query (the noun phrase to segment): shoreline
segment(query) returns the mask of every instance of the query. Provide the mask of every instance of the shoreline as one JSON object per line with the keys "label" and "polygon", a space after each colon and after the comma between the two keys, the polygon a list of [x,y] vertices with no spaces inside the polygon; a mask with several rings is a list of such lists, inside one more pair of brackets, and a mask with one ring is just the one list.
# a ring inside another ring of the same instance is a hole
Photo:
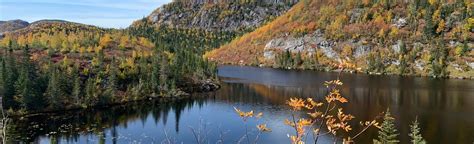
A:
{"label": "shoreline", "polygon": [[[469,80],[474,80],[474,76],[468,77],[459,76],[459,77],[454,76],[450,75],[446,77],[435,77],[427,75],[419,74],[409,74],[401,75],[394,73],[384,73],[366,72],[354,70],[343,70],[343,73],[358,74],[363,74],[377,76],[392,76],[411,77],[422,77],[440,79],[450,79]],[[319,69],[312,69],[296,68],[292,67],[286,68],[281,68],[270,66],[266,66],[262,64],[258,66],[254,65],[240,64],[233,64],[229,63],[223,64],[221,63],[217,66],[245,66],[261,68],[267,68],[283,70],[305,70],[309,71],[328,72],[338,72],[340,71],[336,69],[332,69],[329,67],[323,67]]]}
{"label": "shoreline", "polygon": [[[191,98],[193,94],[200,94],[205,93],[214,92],[220,89],[221,87],[218,80],[206,80],[208,81],[198,83],[194,83],[191,85],[178,90],[174,92],[174,94],[166,96],[167,95],[153,96],[147,96],[143,98],[118,102],[113,102],[106,104],[99,104],[91,106],[84,107],[78,106],[64,108],[60,110],[56,109],[43,110],[23,113],[19,113],[18,110],[14,111],[13,114],[6,109],[3,110],[8,114],[8,118],[15,119],[32,117],[40,115],[44,115],[60,113],[64,113],[74,111],[86,110],[95,109],[102,109],[117,106],[130,104],[138,102],[151,101],[167,101],[171,100],[171,101],[183,99],[187,98]],[[181,89],[192,90],[189,92],[185,92]]]}

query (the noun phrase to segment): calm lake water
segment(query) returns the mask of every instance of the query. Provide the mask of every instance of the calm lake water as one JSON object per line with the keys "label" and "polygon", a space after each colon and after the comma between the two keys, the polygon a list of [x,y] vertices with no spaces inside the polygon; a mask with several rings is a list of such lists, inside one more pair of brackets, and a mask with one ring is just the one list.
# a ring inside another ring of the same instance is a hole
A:
{"label": "calm lake water", "polygon": [[[245,125],[234,111],[233,106],[246,111],[252,110],[265,113],[259,121],[251,120],[247,123],[252,143],[256,132],[255,127],[256,123],[265,123],[274,131],[260,135],[258,143],[290,143],[287,133],[294,133],[289,126],[284,125],[283,121],[290,116],[290,111],[284,102],[291,97],[311,97],[315,99],[323,99],[325,89],[322,83],[336,78],[338,73],[306,71],[291,71],[263,68],[231,66],[220,66],[219,75],[222,82],[222,88],[218,91],[212,93],[197,95],[193,98],[166,102],[142,102],[100,110],[74,111],[46,116],[38,116],[26,119],[15,120],[9,132],[10,136],[18,141],[26,141],[44,143],[55,141],[62,143],[166,143],[170,142],[181,143],[197,143],[195,135],[204,143],[236,143],[245,133]],[[341,80],[345,83],[341,89],[343,95],[348,98],[349,102],[343,105],[346,111],[356,117],[353,124],[355,131],[361,130],[358,121],[370,120],[389,108],[396,119],[396,123],[402,144],[409,142],[409,124],[417,117],[421,124],[422,134],[429,143],[474,143],[474,81],[470,80],[445,79],[435,79],[415,77],[381,76],[372,76],[360,74],[341,74]],[[371,143],[373,138],[377,137],[377,131],[374,127],[355,141],[359,143]],[[321,139],[321,143],[332,143],[332,137],[327,136]],[[247,143],[246,138],[242,143]],[[309,136],[307,141],[311,143]]]}

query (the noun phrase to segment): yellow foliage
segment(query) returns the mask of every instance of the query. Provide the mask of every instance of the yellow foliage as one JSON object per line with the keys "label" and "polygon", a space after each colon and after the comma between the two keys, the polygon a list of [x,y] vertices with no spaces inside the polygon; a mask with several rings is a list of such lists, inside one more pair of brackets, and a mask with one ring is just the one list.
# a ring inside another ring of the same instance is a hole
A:
{"label": "yellow foliage", "polygon": [[129,38],[126,36],[121,36],[120,38],[120,42],[119,47],[122,48],[126,48],[128,43],[129,43]]}
{"label": "yellow foliage", "polygon": [[271,132],[271,129],[266,126],[266,124],[259,124],[261,125],[257,125],[257,129],[263,132]]}
{"label": "yellow foliage", "polygon": [[389,35],[390,37],[395,38],[396,38],[399,32],[399,29],[396,27],[392,27],[390,32]]}
{"label": "yellow foliage", "polygon": [[7,47],[8,46],[10,41],[12,40],[11,36],[7,34],[8,35],[4,35],[6,36],[2,39],[1,38],[0,44],[5,47]]}
{"label": "yellow foliage", "polygon": [[341,53],[342,55],[348,57],[352,57],[353,51],[352,47],[349,45],[344,45],[344,46]]}
{"label": "yellow foliage", "polygon": [[293,110],[301,110],[301,108],[305,106],[305,103],[303,99],[299,98],[290,98],[289,102],[288,100],[287,103],[290,107],[292,107]]}
{"label": "yellow foliage", "polygon": [[385,23],[384,19],[382,15],[378,15],[374,20],[374,23],[381,24],[381,23]]}
{"label": "yellow foliage", "polygon": [[441,20],[441,9],[437,9],[433,14],[432,16],[432,20],[435,22],[437,22]]}
{"label": "yellow foliage", "polygon": [[24,46],[28,43],[27,42],[26,38],[22,35],[17,38],[17,42],[20,46]]}
{"label": "yellow foliage", "polygon": [[112,39],[110,35],[111,34],[106,34],[100,38],[99,42],[99,46],[105,47],[105,48],[109,46],[110,42],[112,41]]}
{"label": "yellow foliage", "polygon": [[254,112],[252,111],[247,112],[241,111],[241,110],[234,107],[234,110],[238,113],[240,117],[245,118],[253,117],[254,116]]}
{"label": "yellow foliage", "polygon": [[88,54],[89,53],[92,53],[94,50],[95,49],[91,46],[90,45],[87,49]]}
{"label": "yellow foliage", "polygon": [[467,30],[474,29],[474,18],[469,18],[468,17],[467,22],[465,25],[465,29]]}
{"label": "yellow foliage", "polygon": [[99,64],[99,59],[97,57],[93,57],[91,64],[93,66],[98,66]]}
{"label": "yellow foliage", "polygon": [[383,28],[379,30],[381,31],[378,32],[378,37],[380,38],[384,38],[385,36],[385,30]]}
{"label": "yellow foliage", "polygon": [[335,21],[334,21],[329,25],[326,27],[326,31],[329,33],[336,39],[342,38],[344,35],[343,30],[342,32],[343,26],[347,21],[347,17],[344,13],[344,15],[340,15],[336,17]]}
{"label": "yellow foliage", "polygon": [[438,26],[436,30],[437,33],[441,33],[444,29],[445,27],[445,21],[443,20],[441,20],[438,25]]}
{"label": "yellow foliage", "polygon": [[139,38],[139,42],[142,46],[147,47],[149,48],[154,46],[154,44],[152,42],[145,38],[141,37]]}
{"label": "yellow foliage", "polygon": [[80,47],[79,50],[79,52],[81,56],[85,53],[86,49],[85,47]]}

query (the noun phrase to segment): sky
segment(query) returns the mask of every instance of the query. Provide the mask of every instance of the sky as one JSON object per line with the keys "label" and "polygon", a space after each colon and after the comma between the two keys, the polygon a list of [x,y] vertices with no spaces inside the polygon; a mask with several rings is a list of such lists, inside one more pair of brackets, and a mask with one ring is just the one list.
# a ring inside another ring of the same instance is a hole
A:
{"label": "sky", "polygon": [[7,20],[19,19],[31,22],[44,19],[57,19],[93,25],[106,28],[126,28],[134,21],[142,18],[150,14],[154,10],[164,4],[171,2],[171,0],[0,0],[0,20],[4,21]]}

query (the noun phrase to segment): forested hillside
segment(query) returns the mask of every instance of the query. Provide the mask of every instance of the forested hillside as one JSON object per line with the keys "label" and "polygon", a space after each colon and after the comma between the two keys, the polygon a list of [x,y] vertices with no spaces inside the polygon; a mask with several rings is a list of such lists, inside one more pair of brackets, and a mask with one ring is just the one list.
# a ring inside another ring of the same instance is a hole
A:
{"label": "forested hillside", "polygon": [[337,0],[333,1],[325,0],[302,0],[291,8],[288,12],[254,31],[235,39],[230,43],[206,54],[207,58],[222,63],[253,65],[262,65],[283,68],[318,69],[332,70],[335,64],[341,61],[345,61],[356,65],[355,71],[379,74],[421,75],[439,77],[461,77],[470,78],[474,77],[474,57],[473,44],[474,36],[473,1],[454,0],[448,1],[426,0],[405,1],[383,0]]}
{"label": "forested hillside", "polygon": [[25,21],[19,20],[12,20],[8,21],[0,21],[0,35],[1,35],[5,32],[13,31],[19,29],[26,27],[30,24],[29,23]]}
{"label": "forested hillside", "polygon": [[[200,54],[218,47],[229,42],[235,37],[251,31],[256,28],[282,14],[288,10],[297,0],[260,1],[227,1],[223,0],[213,1],[187,0],[176,0],[157,9],[148,16],[140,20],[135,21],[128,29],[131,33],[151,39],[154,41],[160,41],[161,45],[158,46],[174,51],[177,49],[188,49]],[[179,44],[178,47],[168,45],[168,43]]]}
{"label": "forested hillside", "polygon": [[138,100],[153,97],[182,95],[194,91],[196,85],[198,90],[211,90],[217,88],[207,80],[215,77],[216,66],[201,57],[204,52],[220,46],[232,40],[235,36],[240,35],[255,28],[288,10],[295,2],[294,0],[272,1],[198,1],[186,0],[184,1],[175,1],[156,10],[149,16],[135,22],[128,28],[123,30],[98,28],[94,26],[58,20],[43,20],[14,27],[3,25],[7,29],[0,40],[1,53],[0,82],[4,98],[4,107],[11,110],[36,111],[103,105]]}
{"label": "forested hillside", "polygon": [[[206,86],[206,89],[193,89],[197,85],[207,85],[207,80],[215,78],[215,65],[206,61],[200,56],[187,51],[174,52],[157,46],[166,44],[151,41],[146,38],[133,35],[125,30],[105,29],[73,22],[44,20],[44,21],[35,22],[25,28],[6,33],[4,38],[0,39],[0,88],[3,98],[3,107],[11,112],[17,111],[24,112],[31,112],[96,106],[140,100],[157,97],[186,95],[197,90],[212,90],[213,86]],[[165,43],[171,47],[179,47],[179,44]]]}

